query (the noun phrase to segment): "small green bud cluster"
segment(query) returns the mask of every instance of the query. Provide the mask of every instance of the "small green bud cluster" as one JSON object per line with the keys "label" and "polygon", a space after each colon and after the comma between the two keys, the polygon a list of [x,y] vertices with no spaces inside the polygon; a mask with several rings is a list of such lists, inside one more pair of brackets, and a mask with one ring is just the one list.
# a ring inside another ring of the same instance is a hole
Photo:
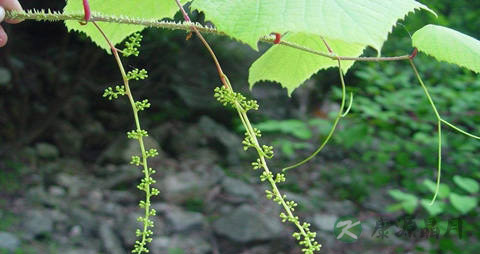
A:
{"label": "small green bud cluster", "polygon": [[115,90],[111,87],[106,88],[103,95],[104,99],[105,97],[109,100],[116,99],[120,96],[124,96],[126,94],[125,89],[126,88],[122,85],[123,86],[117,86],[119,85],[115,86]]}
{"label": "small green bud cluster", "polygon": [[133,130],[128,132],[127,133],[127,137],[130,139],[137,139],[137,140],[143,137],[144,137],[148,136],[148,132],[145,130]]}
{"label": "small green bud cluster", "polygon": [[223,87],[219,87],[215,88],[214,92],[214,96],[219,102],[225,106],[229,105],[233,108],[234,108],[238,105],[241,107],[244,112],[246,112],[253,109],[254,110],[258,110],[259,106],[256,100],[246,100],[246,97],[244,96],[240,93],[235,92],[222,86]]}
{"label": "small green bud cluster", "polygon": [[136,68],[127,73],[127,79],[130,80],[143,80],[147,78],[148,78],[148,72],[144,69],[138,70],[140,69]]}
{"label": "small green bud cluster", "polygon": [[132,56],[138,56],[139,54],[139,49],[141,40],[142,42],[143,36],[139,33],[135,33],[131,35],[125,43],[125,48],[120,52],[122,52],[124,57]]}
{"label": "small green bud cluster", "polygon": [[143,101],[137,101],[135,102],[135,106],[137,110],[138,111],[142,111],[150,107],[152,105],[150,104],[148,99],[144,99]]}
{"label": "small green bud cluster", "polygon": [[[296,232],[291,235],[298,241],[299,245],[303,246],[305,248],[302,248],[302,252],[306,254],[314,254],[314,252],[319,251],[320,251],[321,247],[321,243],[320,245],[315,239],[316,235],[316,232],[311,232],[310,229],[310,224],[305,222],[300,226],[304,229],[305,235],[300,232]],[[304,235],[303,241],[302,239],[302,235]]]}

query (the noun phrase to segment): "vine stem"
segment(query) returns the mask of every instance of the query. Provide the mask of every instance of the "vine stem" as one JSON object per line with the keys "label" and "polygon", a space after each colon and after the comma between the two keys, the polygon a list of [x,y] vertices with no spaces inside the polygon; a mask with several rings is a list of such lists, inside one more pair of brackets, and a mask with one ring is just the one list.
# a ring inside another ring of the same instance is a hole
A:
{"label": "vine stem", "polygon": [[437,119],[438,139],[438,159],[437,172],[436,187],[434,195],[430,203],[432,206],[439,192],[441,175],[442,161],[442,123],[443,123],[460,133],[472,138],[480,139],[480,137],[474,135],[462,130],[454,125],[443,119],[439,113],[435,104],[431,96],[416,67],[412,57],[409,62],[413,70],[415,75],[421,86],[434,112]]}
{"label": "vine stem", "polygon": [[351,107],[353,100],[353,94],[350,95],[350,102],[346,111],[344,112],[345,103],[346,99],[346,87],[344,79],[344,75],[342,70],[341,67],[341,61],[337,58],[342,91],[342,98],[340,108],[335,119],[333,124],[327,136],[318,149],[313,153],[309,156],[303,160],[293,165],[283,168],[282,171],[284,172],[302,165],[306,163],[315,157],[318,153],[322,151],[333,135],[339,122],[341,118],[346,116],[348,113]]}
{"label": "vine stem", "polygon": [[[255,149],[256,149],[262,164],[262,167],[266,173],[271,173],[266,162],[265,155],[256,136],[256,134],[247,115],[245,110],[241,106],[237,101],[235,107],[238,113],[243,125],[254,143]],[[233,92],[233,88],[230,83],[228,78],[223,72],[219,62],[214,52],[209,45],[202,35],[195,26],[190,26],[197,35],[207,49],[210,53],[214,61],[217,68],[218,73],[223,84],[225,88]],[[286,202],[279,190],[274,179],[271,175],[268,180],[275,194],[279,199],[284,209],[287,213],[290,218],[294,218],[293,212]],[[299,230],[301,234],[307,242],[308,248],[314,248],[310,238],[298,220],[296,219],[294,223]],[[180,0],[175,0],[184,17],[185,20],[190,21],[190,19],[182,4],[181,5]]]}
{"label": "vine stem", "polygon": [[[92,22],[94,25],[102,35],[106,41],[108,43],[115,58],[119,69],[121,73],[127,96],[131,105],[133,113],[136,129],[138,131],[142,131],[141,127],[138,114],[138,110],[134,99],[129,86],[129,81],[122,62],[117,50],[100,27],[95,21],[90,20],[87,22]],[[142,241],[141,239],[140,246],[146,246],[147,238],[148,225],[147,221],[150,216],[150,199],[151,195],[150,190],[150,184],[145,184],[144,189],[146,197],[145,206],[145,214],[143,226]],[[141,134],[138,138],[142,156],[142,162],[144,174],[145,179],[150,179],[150,174],[147,162],[147,157],[143,137]],[[137,254],[141,254],[143,250],[141,247]]]}
{"label": "vine stem", "polygon": [[[140,25],[142,26],[176,30],[194,31],[197,35],[203,32],[222,36],[226,36],[228,35],[212,27],[204,26],[200,24],[190,22],[188,17],[184,23],[179,23],[164,21],[159,21],[156,19],[144,19],[121,16],[120,17],[93,12],[92,13],[89,20],[92,21],[122,24]],[[26,11],[6,11],[6,18],[13,19],[19,19],[45,21],[60,21],[69,20],[84,21],[84,13],[74,13],[68,14],[47,10],[28,10]],[[360,57],[338,56],[333,53],[326,53],[305,47],[298,44],[286,41],[282,39],[278,44],[297,49],[303,51],[335,60],[339,59],[341,60],[362,61],[371,62],[394,61],[407,60],[411,58],[411,55],[407,55],[388,57]],[[276,44],[276,37],[271,35],[260,38],[260,41],[272,44]],[[210,52],[211,48],[204,43],[205,46]],[[199,36],[200,40],[204,41],[203,37]],[[220,66],[216,64],[217,68]]]}

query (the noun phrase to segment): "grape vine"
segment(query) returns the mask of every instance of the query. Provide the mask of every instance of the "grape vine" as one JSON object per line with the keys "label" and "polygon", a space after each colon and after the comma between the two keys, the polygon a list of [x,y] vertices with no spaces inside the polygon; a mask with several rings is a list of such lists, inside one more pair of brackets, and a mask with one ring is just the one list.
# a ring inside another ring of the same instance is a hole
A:
{"label": "grape vine", "polygon": [[[417,52],[424,52],[438,59],[459,65],[480,73],[480,41],[450,29],[434,25],[427,25],[412,36],[413,53],[407,55],[388,57],[366,57],[360,56],[368,45],[379,51],[395,23],[410,12],[421,8],[434,14],[427,6],[413,0],[394,0],[382,3],[371,0],[342,1],[345,5],[331,5],[333,0],[324,0],[325,10],[314,3],[300,5],[304,1],[294,0],[282,0],[283,4],[276,4],[278,0],[266,0],[260,3],[253,0],[239,1],[199,0],[192,2],[191,9],[205,12],[207,19],[215,24],[216,28],[192,22],[183,5],[190,1],[180,0],[162,1],[162,17],[154,16],[155,10],[150,10],[145,15],[140,8],[122,13],[132,2],[119,7],[112,6],[108,0],[95,2],[98,10],[91,11],[87,0],[83,0],[83,13],[79,1],[69,1],[64,12],[45,10],[6,11],[6,19],[27,19],[41,21],[66,21],[69,30],[85,31],[100,47],[111,51],[116,61],[124,83],[106,88],[103,97],[112,100],[126,95],[132,107],[135,129],[127,132],[127,137],[139,141],[141,155],[132,156],[131,164],[142,167],[144,176],[137,188],[145,193],[145,199],[139,203],[145,214],[138,219],[144,226],[136,231],[137,239],[132,253],[148,253],[147,244],[152,241],[153,221],[149,218],[157,213],[151,206],[151,198],[160,192],[151,186],[156,181],[151,177],[156,171],[148,167],[148,159],[159,154],[155,149],[146,149],[143,138],[149,133],[140,126],[139,112],[148,109],[151,105],[147,99],[135,101],[129,86],[130,80],[142,80],[148,77],[147,70],[137,69],[125,72],[119,53],[125,57],[137,56],[142,37],[138,32],[147,27],[178,30],[194,33],[208,51],[216,67],[222,86],[215,88],[214,97],[222,104],[235,110],[246,131],[242,144],[245,150],[254,149],[258,155],[257,160],[251,163],[253,170],[262,170],[259,177],[261,181],[267,183],[266,197],[281,206],[284,210],[279,215],[282,222],[290,222],[299,230],[293,234],[305,254],[312,254],[320,250],[321,246],[316,239],[316,233],[310,230],[310,224],[302,221],[294,213],[298,204],[280,192],[278,185],[286,181],[286,171],[308,162],[324,148],[333,135],[340,120],[347,115],[353,104],[353,94],[350,94],[348,106],[344,75],[355,61],[408,61],[437,119],[438,151],[436,190],[430,204],[435,201],[440,187],[442,163],[442,125],[446,126],[466,136],[480,140],[480,137],[465,131],[442,118],[414,63]],[[273,147],[260,144],[261,131],[253,127],[247,114],[251,110],[259,110],[258,102],[247,98],[234,90],[218,59],[202,33],[229,36],[247,44],[256,50],[258,41],[266,42],[274,45],[251,66],[249,81],[251,86],[260,80],[278,81],[291,92],[316,71],[333,67],[338,67],[342,91],[342,97],[339,111],[327,136],[316,151],[305,159],[276,173],[268,167],[267,160],[275,156]],[[302,66],[296,76],[278,71],[293,60]],[[333,29],[338,26],[336,20],[349,10],[359,10],[351,15],[342,29]],[[171,17],[179,9],[186,22],[158,21],[162,18]],[[130,35],[123,50],[116,49],[115,45]],[[114,25],[121,25],[120,34],[111,35]],[[287,2],[292,5],[298,4],[299,8],[284,9]],[[298,20],[298,9],[309,14]],[[257,4],[263,4],[269,8],[251,8]],[[453,54],[445,52],[446,48],[454,50]],[[103,22],[106,27],[101,28],[97,22]],[[258,22],[248,22],[252,16]],[[93,35],[90,29],[94,29],[97,34]],[[439,37],[446,40],[430,39]],[[375,18],[369,19],[370,13]],[[361,10],[358,6],[367,7]],[[323,15],[312,15],[317,12]]]}

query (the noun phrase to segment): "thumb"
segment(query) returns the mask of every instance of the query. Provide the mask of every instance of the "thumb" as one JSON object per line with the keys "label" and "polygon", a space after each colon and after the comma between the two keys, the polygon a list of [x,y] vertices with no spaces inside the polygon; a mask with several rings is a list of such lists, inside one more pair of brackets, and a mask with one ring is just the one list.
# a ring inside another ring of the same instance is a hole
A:
{"label": "thumb", "polygon": [[4,19],[5,15],[5,11],[3,7],[1,5],[0,7],[0,21],[1,23]]}

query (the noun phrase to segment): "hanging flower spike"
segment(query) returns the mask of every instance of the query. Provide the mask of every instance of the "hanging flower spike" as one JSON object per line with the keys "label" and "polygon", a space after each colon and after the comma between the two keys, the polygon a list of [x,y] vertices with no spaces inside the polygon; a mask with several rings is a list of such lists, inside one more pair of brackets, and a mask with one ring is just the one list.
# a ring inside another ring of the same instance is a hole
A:
{"label": "hanging flower spike", "polygon": [[81,0],[83,1],[84,15],[84,21],[81,21],[80,24],[82,25],[86,25],[90,19],[91,17],[91,12],[88,0]]}

